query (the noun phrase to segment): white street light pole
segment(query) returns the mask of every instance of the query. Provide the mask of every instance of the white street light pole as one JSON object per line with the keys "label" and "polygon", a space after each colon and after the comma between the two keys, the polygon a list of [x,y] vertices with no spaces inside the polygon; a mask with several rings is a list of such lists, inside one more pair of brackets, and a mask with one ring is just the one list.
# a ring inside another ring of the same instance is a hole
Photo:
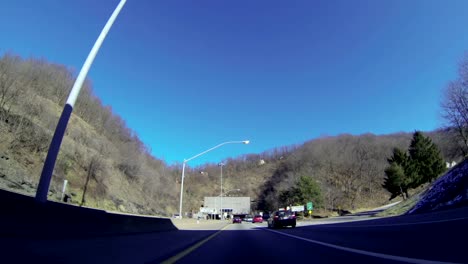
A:
{"label": "white street light pole", "polygon": [[81,69],[79,74],[72,88],[59,120],[50,145],[43,168],[36,193],[35,200],[41,203],[45,203],[47,199],[50,183],[55,164],[63,137],[75,103],[87,74],[104,40],[117,17],[127,0],[121,0],[104,27],[94,45]]}
{"label": "white street light pole", "polygon": [[227,197],[227,194],[231,192],[237,191],[241,191],[241,189],[233,189],[226,191],[223,193],[223,197]]}
{"label": "white street light pole", "polygon": [[[222,193],[217,197],[215,199],[215,206],[216,208],[216,203],[218,199],[219,196],[221,207],[222,205],[222,200],[223,198],[221,197],[225,197],[228,193],[235,191],[239,191],[242,189],[232,189],[227,191],[223,193]],[[221,179],[222,177],[222,165],[221,167]],[[221,163],[219,163],[223,165],[225,164]],[[224,213],[223,211],[223,215],[224,217]],[[222,182],[221,185],[222,187]]]}
{"label": "white street light pole", "polygon": [[185,175],[185,169],[186,163],[208,152],[227,144],[240,144],[238,143],[245,144],[249,144],[250,142],[249,140],[246,140],[242,141],[229,141],[221,143],[215,146],[196,155],[188,159],[184,159],[183,163],[181,181],[180,201],[179,210],[179,214],[181,219],[183,218],[182,214],[183,194],[183,186]]}
{"label": "white street light pole", "polygon": [[224,218],[224,213],[222,208],[223,204],[223,176],[222,169],[225,164],[221,162],[217,165],[220,166],[220,188],[220,201],[221,219],[222,221]]}

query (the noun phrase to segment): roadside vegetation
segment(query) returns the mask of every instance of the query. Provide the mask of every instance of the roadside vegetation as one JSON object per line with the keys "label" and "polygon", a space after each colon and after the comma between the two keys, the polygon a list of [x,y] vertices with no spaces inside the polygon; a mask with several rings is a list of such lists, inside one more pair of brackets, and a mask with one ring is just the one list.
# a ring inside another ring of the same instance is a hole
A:
{"label": "roadside vegetation", "polygon": [[[224,190],[241,189],[230,195],[251,197],[253,211],[271,211],[284,206],[302,204],[309,201],[314,201],[314,210],[320,212],[378,207],[399,196],[408,198],[413,189],[426,182],[430,182],[441,174],[446,162],[460,162],[468,152],[468,57],[460,65],[460,79],[450,83],[444,91],[442,107],[447,126],[435,131],[381,135],[374,134],[325,136],[293,146],[283,146],[257,154],[249,154],[227,159],[223,168]],[[55,168],[51,185],[50,199],[59,200],[63,182],[67,180],[72,204],[136,213],[168,216],[178,211],[180,184],[181,164],[168,164],[162,159],[152,156],[149,149],[139,138],[136,132],[127,127],[125,121],[113,112],[111,106],[104,105],[94,94],[91,81],[87,80],[78,99],[67,130]],[[48,62],[44,59],[30,58],[24,59],[12,53],[5,53],[0,59],[0,187],[9,190],[34,195],[48,147],[60,114],[77,73],[65,66]],[[219,167],[215,164],[206,164],[202,166],[186,168],[184,203],[184,212],[195,212],[199,210],[203,197],[216,195],[219,191]]]}
{"label": "roadside vegetation", "polygon": [[429,188],[430,188],[430,184],[424,184],[419,187],[415,189],[409,191],[410,195],[409,198],[403,200],[399,203],[383,211],[376,214],[374,215],[378,217],[391,216],[400,215],[405,213],[409,211],[421,198],[425,191]]}
{"label": "roadside vegetation", "polygon": [[409,198],[408,190],[416,188],[427,182],[431,182],[445,171],[446,165],[436,145],[432,142],[430,138],[424,136],[421,132],[417,131],[414,135],[407,152],[397,148],[393,148],[393,154],[388,160],[389,165],[385,170],[386,177],[383,186],[385,189],[391,193],[391,199],[401,195],[404,200]]}

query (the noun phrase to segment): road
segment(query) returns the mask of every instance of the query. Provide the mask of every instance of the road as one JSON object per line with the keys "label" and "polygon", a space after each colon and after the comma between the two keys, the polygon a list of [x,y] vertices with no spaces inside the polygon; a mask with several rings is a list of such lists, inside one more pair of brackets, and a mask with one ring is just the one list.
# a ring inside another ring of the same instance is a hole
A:
{"label": "road", "polygon": [[182,263],[234,263],[260,261],[274,263],[290,263],[300,261],[306,261],[312,263],[427,263],[468,263],[468,254],[466,243],[468,236],[468,208],[426,214],[384,218],[360,222],[358,216],[353,217],[352,222],[330,224],[330,222],[342,222],[343,218],[298,223],[296,229],[288,228],[271,230],[266,227],[266,223],[260,224],[245,223],[239,224],[208,223],[188,225],[186,230],[119,236],[111,236],[92,238],[59,239],[13,238],[0,238],[0,248],[2,252],[2,263],[83,263],[160,263],[164,261]]}
{"label": "road", "polygon": [[178,263],[199,263],[207,260],[207,255],[211,259],[223,262],[239,262],[246,259],[256,259],[268,262],[279,263],[288,263],[302,259],[317,263],[418,263],[443,262],[468,263],[468,257],[466,244],[468,220],[468,209],[454,210],[430,214],[385,218],[369,221],[359,221],[347,223],[319,225],[315,223],[303,223],[295,229],[287,228],[276,230],[267,229],[265,224],[254,224],[246,223],[239,225],[230,225],[206,242],[186,255],[180,254],[173,258],[181,257]]}

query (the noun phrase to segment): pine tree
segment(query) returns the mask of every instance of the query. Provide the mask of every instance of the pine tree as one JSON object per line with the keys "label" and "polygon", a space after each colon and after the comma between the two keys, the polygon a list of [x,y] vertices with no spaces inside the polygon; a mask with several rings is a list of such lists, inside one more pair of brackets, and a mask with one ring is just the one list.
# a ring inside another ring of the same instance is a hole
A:
{"label": "pine tree", "polygon": [[416,131],[413,136],[409,149],[409,155],[411,163],[409,170],[413,176],[412,182],[410,187],[415,188],[424,183],[429,182],[438,177],[445,170],[445,166],[444,161],[438,148],[432,141],[429,137],[425,137],[420,131]]}
{"label": "pine tree", "polygon": [[406,171],[409,166],[409,158],[407,154],[403,151],[397,148],[394,148],[392,157],[388,159],[389,165],[385,170],[386,177],[382,186],[389,191],[392,195],[390,200],[400,195],[405,199],[408,197],[408,190],[412,179],[407,175]]}
{"label": "pine tree", "polygon": [[308,202],[312,201],[315,207],[321,207],[323,203],[320,187],[311,177],[305,176],[301,176],[297,181],[296,185],[284,191],[279,195],[279,199],[282,204],[286,206],[291,205],[296,205],[305,204]]}
{"label": "pine tree", "polygon": [[392,157],[388,159],[389,165],[385,170],[386,177],[382,186],[389,191],[392,195],[390,199],[392,199],[399,195],[402,195],[404,199],[408,198],[408,190],[416,188],[422,184],[431,181],[440,175],[445,169],[444,161],[439,150],[429,137],[425,137],[421,132],[417,131],[414,134],[408,150],[409,155],[398,148],[394,148]]}
{"label": "pine tree", "polygon": [[315,207],[321,207],[323,202],[320,187],[316,181],[310,177],[305,176],[301,176],[299,180],[298,186],[302,197],[301,198],[301,204],[304,203],[304,204],[311,201],[314,203]]}

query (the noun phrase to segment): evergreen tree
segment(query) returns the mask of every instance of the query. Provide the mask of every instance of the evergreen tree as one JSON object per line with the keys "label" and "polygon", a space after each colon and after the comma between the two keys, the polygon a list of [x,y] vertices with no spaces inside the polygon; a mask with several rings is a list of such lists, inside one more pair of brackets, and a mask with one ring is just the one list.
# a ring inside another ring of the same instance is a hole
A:
{"label": "evergreen tree", "polygon": [[321,207],[323,203],[321,192],[319,185],[310,177],[306,176],[301,176],[297,182],[296,185],[284,191],[279,195],[279,199],[283,205],[287,206],[290,205],[301,205],[311,201],[313,202],[315,207]]}
{"label": "evergreen tree", "polygon": [[409,154],[411,162],[411,166],[409,169],[413,176],[413,179],[410,187],[415,188],[424,183],[429,182],[438,177],[445,169],[445,164],[440,152],[438,148],[432,141],[429,137],[425,137],[420,131],[416,131],[413,136],[409,149]]}
{"label": "evergreen tree", "polygon": [[300,205],[301,204],[306,204],[306,203],[311,201],[313,202],[315,207],[321,207],[323,203],[322,195],[321,192],[320,187],[316,181],[310,177],[305,176],[301,176],[303,177],[300,177],[298,187],[300,191],[301,195]]}
{"label": "evergreen tree", "polygon": [[407,154],[403,151],[397,148],[394,148],[392,157],[388,159],[389,165],[385,170],[386,177],[382,186],[389,191],[392,195],[390,200],[401,194],[405,200],[408,196],[408,189],[410,185],[412,179],[407,175],[406,171],[409,166],[409,158]]}
{"label": "evergreen tree", "polygon": [[420,132],[416,131],[414,134],[408,150],[409,155],[398,148],[394,148],[392,157],[388,159],[389,165],[385,170],[386,177],[382,186],[389,191],[392,195],[390,199],[392,199],[399,195],[402,195],[404,199],[408,198],[408,190],[416,188],[422,184],[431,181],[440,175],[445,169],[444,159],[443,161],[440,151],[430,138],[426,137]]}

